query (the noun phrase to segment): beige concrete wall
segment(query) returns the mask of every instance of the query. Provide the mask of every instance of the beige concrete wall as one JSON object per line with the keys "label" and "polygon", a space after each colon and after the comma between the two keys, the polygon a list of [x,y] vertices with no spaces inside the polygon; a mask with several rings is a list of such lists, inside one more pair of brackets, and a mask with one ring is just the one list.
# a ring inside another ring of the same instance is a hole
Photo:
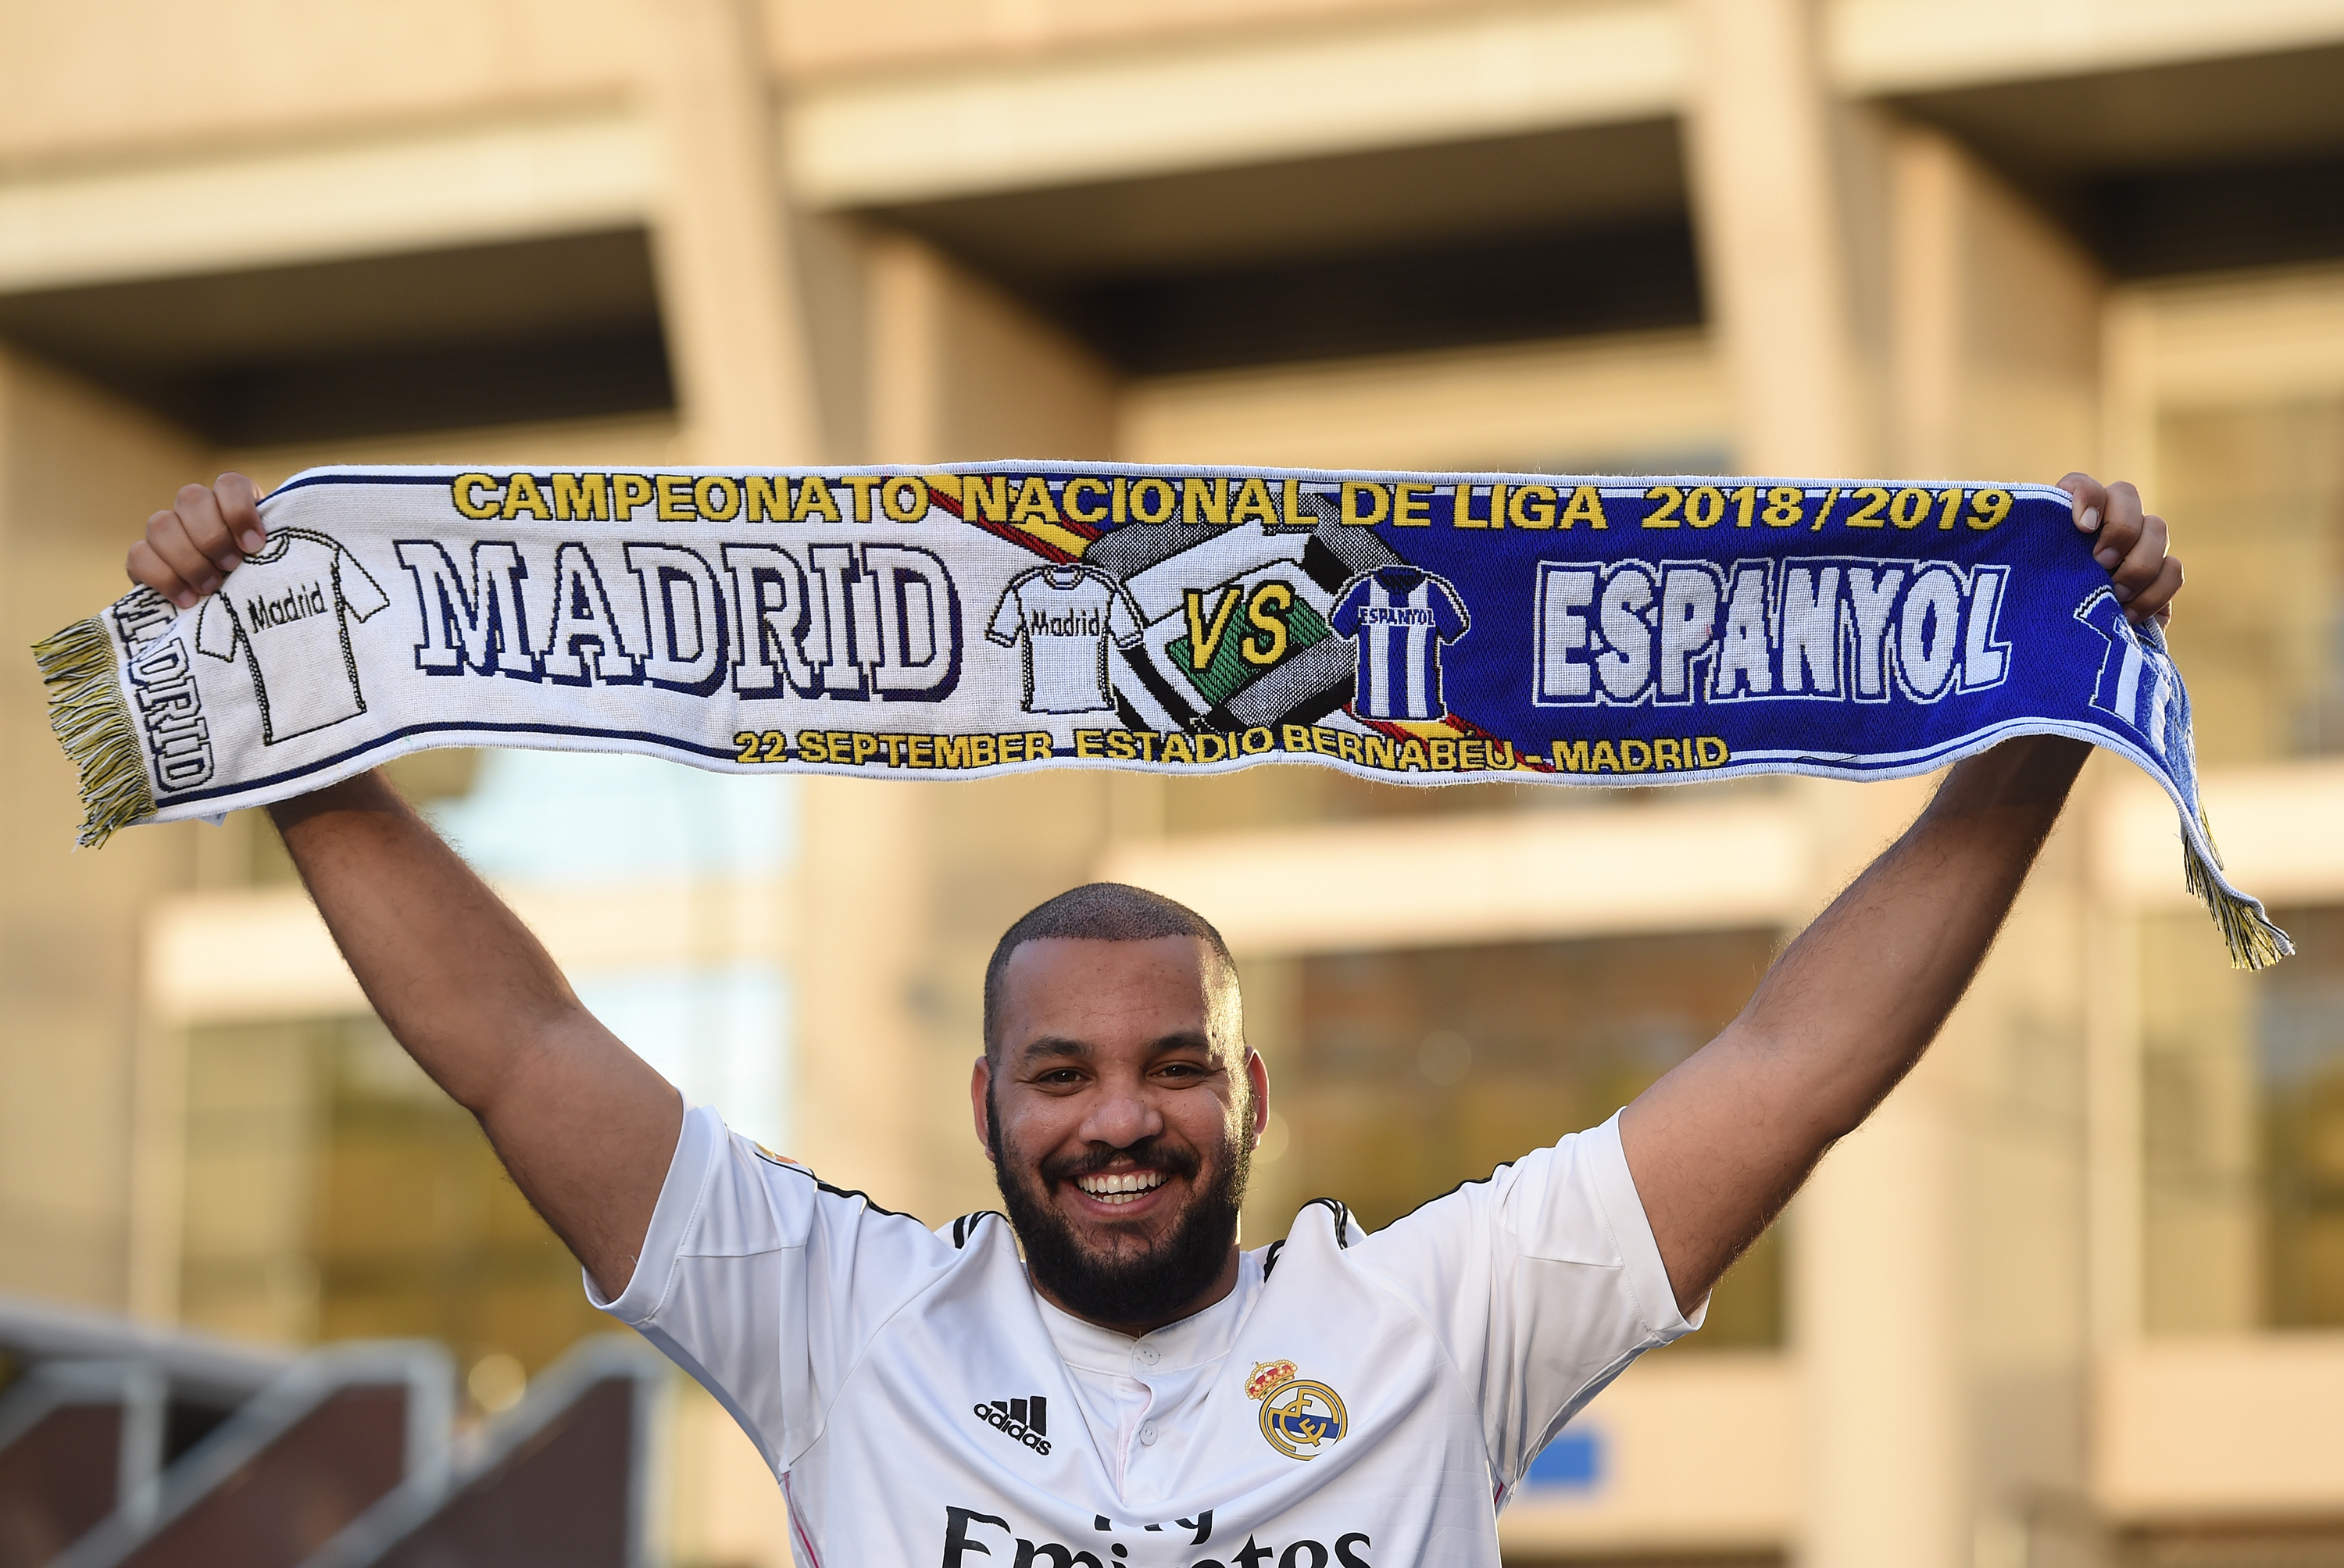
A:
{"label": "beige concrete wall", "polygon": [[1861,395],[1866,377],[1857,318],[1859,283],[1851,242],[1863,216],[1834,147],[1834,107],[1825,84],[1816,7],[1807,0],[1689,0],[1686,17],[1694,85],[1685,116],[1688,170],[1707,298],[1734,412],[1735,465],[1741,471],[1783,476],[1872,472],[1879,461]]}
{"label": "beige concrete wall", "polygon": [[2086,990],[2093,982],[2083,816],[2079,811],[2054,835],[1994,952],[1937,1049],[1945,1081],[1938,1087],[1954,1138],[1950,1163],[1959,1194],[1945,1241],[1954,1260],[1949,1351],[1959,1369],[1961,1453],[1969,1533],[2030,1536],[2058,1523],[2042,1500],[2079,1500],[2086,1492],[2090,1333],[2086,1114]]}
{"label": "beige concrete wall", "polygon": [[26,647],[74,617],[96,612],[125,589],[121,558],[148,513],[201,465],[196,448],[153,420],[29,359],[0,354],[0,643],[13,651],[0,667],[0,1290],[22,1290],[117,1309],[130,1305],[132,1229],[143,1138],[160,1135],[156,1070],[141,1075],[137,976],[140,912],[188,879],[198,825],[125,834],[100,852],[72,851],[79,808],[74,774],[47,727],[44,693]]}
{"label": "beige concrete wall", "polygon": [[[2051,8],[2029,0],[1832,0],[1819,8],[1830,75],[1844,89],[1870,90],[1936,86],[2005,75],[2076,73],[2235,51],[2313,47],[2344,38],[2344,12],[2319,0],[2240,0],[2215,8],[2183,0],[2073,0]],[[1302,32],[1329,22],[1402,22],[1414,14],[1452,19],[1530,7],[1497,0],[1132,0],[1112,6],[1086,5],[1080,0],[883,0],[844,8],[813,0],[763,0],[774,26],[775,55],[787,68],[850,70],[890,64],[1025,56],[1050,49],[1177,47],[1183,43]],[[1616,12],[1639,7],[1615,4],[1576,8]]]}
{"label": "beige concrete wall", "polygon": [[[2063,1514],[2042,1501],[2084,1496],[2089,1328],[2084,1057],[2090,895],[2082,818],[2091,810],[2089,787],[2047,849],[1987,965],[1937,1047],[1935,1085],[1951,1136],[1951,1171],[1959,1196],[1945,1241],[1956,1263],[1948,1349],[1959,1375],[1960,1464],[1969,1533],[1979,1540],[2056,1538]],[[1902,128],[1891,141],[1890,379],[1895,389],[1890,450],[1899,471],[2048,481],[2073,468],[2096,469],[2098,327],[2102,282],[2097,268],[2047,217],[1963,151],[1928,133]]]}
{"label": "beige concrete wall", "polygon": [[630,463],[651,466],[677,462],[680,428],[673,415],[661,413],[605,419],[542,422],[229,449],[212,453],[191,474],[206,467],[245,473],[265,487],[273,487],[305,469],[338,463],[421,464],[470,461],[490,464]]}
{"label": "beige concrete wall", "polygon": [[174,1034],[169,1046],[183,1054],[177,1199],[181,1220],[175,1237],[157,1238],[157,1257],[140,1259],[156,1276],[170,1275],[174,1296],[168,1318],[202,1331],[271,1344],[305,1344],[318,1337],[319,1270],[314,1250],[319,1162],[328,1142],[318,1112],[324,1098],[317,1014],[309,1017],[276,1025],[215,1029],[196,1039]]}
{"label": "beige concrete wall", "polygon": [[[791,83],[801,122],[827,126],[802,174],[834,199],[911,182],[1030,187],[1071,163],[1125,172],[1306,156],[1337,147],[1399,146],[1674,113],[1695,90],[1683,7],[1671,0],[1163,0],[1107,7],[1047,0],[901,0],[843,6],[814,0],[738,0],[762,13],[766,62]],[[235,0],[195,10],[150,0],[27,0],[0,15],[0,59],[41,62],[15,76],[0,116],[0,171],[295,140],[366,138],[431,119],[456,125],[622,105],[662,23],[644,0],[437,0],[386,10]],[[2344,36],[2344,13],[2320,0],[2235,0],[2224,6],[2083,0],[2049,10],[2020,0],[1834,0],[1819,6],[1824,77],[1844,94],[1873,95],[2333,44]],[[884,150],[890,106],[922,112],[923,127]],[[941,142],[930,132],[974,108],[988,134]],[[1316,75],[1299,67],[1334,54],[1346,69]]]}
{"label": "beige concrete wall", "polygon": [[[73,156],[144,152],[333,131],[365,133],[419,120],[504,115],[630,94],[644,47],[656,37],[662,19],[643,0],[431,0],[388,8],[306,5],[295,0],[236,0],[194,8],[146,0],[25,0],[0,12],[0,59],[40,62],[40,70],[11,74],[11,91],[0,105],[0,167]],[[1426,0],[1276,0],[1275,4],[1160,0],[1139,6],[1026,6],[916,0],[845,6],[786,0],[746,1],[743,8],[764,14],[763,56],[779,69],[813,75],[926,56],[954,57],[1114,39],[1142,42],[1344,15],[1440,9]]]}

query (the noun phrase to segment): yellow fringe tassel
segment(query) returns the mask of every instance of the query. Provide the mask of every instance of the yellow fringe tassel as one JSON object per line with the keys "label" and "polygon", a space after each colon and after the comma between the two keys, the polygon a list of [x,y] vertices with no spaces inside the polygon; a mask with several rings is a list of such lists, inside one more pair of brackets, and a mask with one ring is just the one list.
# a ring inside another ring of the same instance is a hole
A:
{"label": "yellow fringe tassel", "polygon": [[46,689],[50,724],[77,771],[86,815],[76,838],[81,846],[102,845],[114,831],[154,815],[156,807],[132,715],[121,693],[116,650],[101,621],[94,618],[74,623],[33,646]]}
{"label": "yellow fringe tassel", "polygon": [[2214,857],[2209,860],[2187,833],[2184,836],[2185,879],[2189,891],[2205,904],[2226,941],[2234,967],[2253,970],[2265,969],[2295,952],[2290,937],[2269,919],[2258,901],[2240,896],[2226,888],[2210,825],[2201,807],[2198,818],[2198,831]]}

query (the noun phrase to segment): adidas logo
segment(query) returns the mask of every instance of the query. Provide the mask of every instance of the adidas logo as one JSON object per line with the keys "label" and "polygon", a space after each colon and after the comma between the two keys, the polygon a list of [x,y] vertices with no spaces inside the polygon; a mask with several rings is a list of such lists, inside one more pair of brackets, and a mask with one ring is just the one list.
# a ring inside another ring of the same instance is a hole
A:
{"label": "adidas logo", "polygon": [[1041,1455],[1046,1456],[1052,1449],[1046,1439],[1046,1396],[1034,1396],[981,1402],[973,1407],[973,1413],[980,1420]]}

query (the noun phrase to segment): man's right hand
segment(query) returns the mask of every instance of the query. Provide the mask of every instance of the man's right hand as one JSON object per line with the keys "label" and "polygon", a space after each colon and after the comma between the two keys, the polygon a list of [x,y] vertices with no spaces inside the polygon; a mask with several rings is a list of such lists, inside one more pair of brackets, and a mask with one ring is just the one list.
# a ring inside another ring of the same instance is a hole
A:
{"label": "man's right hand", "polygon": [[172,508],[157,511],[147,521],[145,537],[130,548],[125,568],[132,581],[154,590],[183,609],[192,608],[200,598],[216,591],[238,564],[265,547],[267,534],[258,511],[260,491],[245,475],[223,472],[212,487],[191,483],[181,489]]}
{"label": "man's right hand", "polygon": [[[610,1298],[629,1282],[681,1131],[680,1095],[584,1008],[539,940],[379,774],[368,773],[268,808],[311,897],[368,998],[398,1041],[440,1087],[478,1118],[512,1179]],[[267,541],[251,481],[230,472],[211,487],[187,485],[171,509],[156,512],[126,562],[131,578],[187,609]]]}

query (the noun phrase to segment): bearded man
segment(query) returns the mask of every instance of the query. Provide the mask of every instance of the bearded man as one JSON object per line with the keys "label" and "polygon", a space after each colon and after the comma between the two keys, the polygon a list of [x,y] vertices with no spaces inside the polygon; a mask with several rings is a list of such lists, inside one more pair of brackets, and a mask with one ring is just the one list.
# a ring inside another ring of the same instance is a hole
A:
{"label": "bearded man", "polygon": [[[1496,1516],[1541,1447],[1638,1354],[1697,1328],[1709,1290],[1836,1138],[1854,1128],[1925,1049],[1980,964],[2088,752],[2078,741],[2029,736],[1954,766],[1922,816],[1781,956],[1735,1022],[1600,1128],[1566,1136],[1369,1235],[1330,1199],[1307,1205],[1281,1242],[1241,1252],[1236,1218],[1271,1092],[1262,1059],[1246,1046],[1236,967],[1217,934],[1194,912],[1133,887],[1079,887],[1027,914],[1003,936],[985,976],[984,1050],[970,1081],[975,1126],[1009,1210],[928,1229],[729,1133],[710,1108],[692,1108],[583,1008],[538,942],[380,778],[367,774],[270,809],[294,861],[365,991],[402,1046],[481,1123],[518,1185],[583,1263],[591,1299],[644,1333],[724,1401],[784,1487],[800,1562],[976,1568],[1313,1568],[1498,1563]],[[250,483],[230,474],[152,518],[131,575],[186,605],[266,542]],[[2067,476],[2076,519],[2135,622],[2167,613],[2180,572],[2132,488]]]}

